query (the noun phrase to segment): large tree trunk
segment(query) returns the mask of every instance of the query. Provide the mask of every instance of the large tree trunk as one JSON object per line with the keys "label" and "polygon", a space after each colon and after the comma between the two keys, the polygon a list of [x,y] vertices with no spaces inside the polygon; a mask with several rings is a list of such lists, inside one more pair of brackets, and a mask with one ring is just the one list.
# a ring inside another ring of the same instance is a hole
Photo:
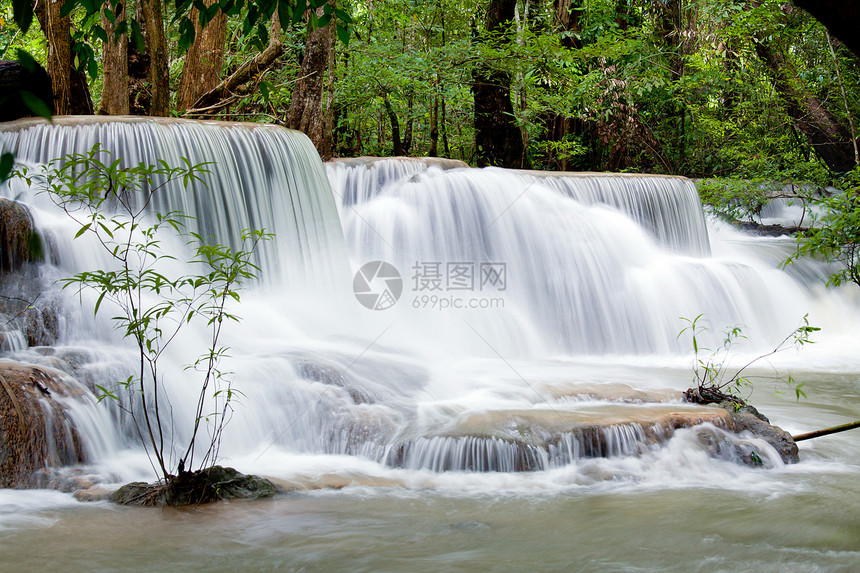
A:
{"label": "large tree trunk", "polygon": [[169,116],[169,79],[167,47],[166,43],[162,7],[160,0],[139,0],[139,6],[145,28],[145,40],[150,62],[149,67],[149,76],[151,95],[149,115],[156,116]]}
{"label": "large tree trunk", "polygon": [[[821,100],[808,89],[791,61],[777,43],[764,37],[764,33],[755,42],[755,50],[771,77],[774,86],[784,103],[787,114],[792,118],[799,131],[803,133],[816,153],[831,171],[838,173],[849,172],[855,166],[854,149],[850,133],[823,104]],[[789,11],[794,9],[788,6]]]}
{"label": "large tree trunk", "polygon": [[36,15],[47,40],[48,54],[47,71],[51,78],[54,101],[54,113],[58,115],[75,114],[93,114],[93,106],[86,80],[82,73],[75,68],[74,63],[70,30],[71,22],[70,17],[61,18],[60,14],[64,0],[39,0],[36,5]]}
{"label": "large tree trunk", "polygon": [[[493,165],[511,168],[519,168],[528,167],[520,131],[513,119],[513,108],[511,100],[511,78],[508,73],[492,69],[487,66],[479,65],[474,69],[472,88],[474,99],[474,121],[477,162],[479,166]],[[485,25],[487,32],[493,32],[510,23],[514,18],[516,0],[492,0],[486,14]]]}
{"label": "large tree trunk", "polygon": [[108,41],[103,44],[103,55],[102,59],[103,71],[103,80],[102,93],[98,113],[102,115],[128,115],[130,110],[129,103],[128,34],[122,34],[114,41],[114,31],[119,24],[125,20],[125,12],[117,17],[113,24],[102,14],[102,25],[108,37]]}
{"label": "large tree trunk", "polygon": [[[555,24],[555,30],[564,34],[561,39],[561,44],[568,49],[582,49],[582,43],[578,35],[581,31],[580,16],[582,12],[582,0],[553,0],[552,7]],[[545,141],[556,142],[561,142],[576,128],[577,122],[565,114],[548,112],[542,117],[545,130],[543,137]],[[570,169],[571,163],[567,154],[548,151],[544,163],[545,168],[556,169],[563,171]],[[545,86],[545,89],[552,90],[552,86]]]}
{"label": "large tree trunk", "polygon": [[[333,123],[328,116],[332,111],[324,106],[324,100],[326,93],[329,66],[333,65],[334,49],[334,25],[330,24],[309,32],[298,80],[295,85],[285,121],[289,127],[304,132],[311,140],[324,160],[331,157],[332,146],[332,134],[326,127]],[[318,8],[317,15],[322,17],[322,8]]]}
{"label": "large tree trunk", "polygon": [[[177,110],[184,110],[192,107],[200,97],[217,86],[221,78],[224,60],[224,51],[226,39],[226,15],[220,11],[202,30],[199,23],[199,11],[195,8],[190,15],[195,27],[195,38],[186,55],[177,95]],[[206,5],[210,6],[218,0],[206,0]]]}

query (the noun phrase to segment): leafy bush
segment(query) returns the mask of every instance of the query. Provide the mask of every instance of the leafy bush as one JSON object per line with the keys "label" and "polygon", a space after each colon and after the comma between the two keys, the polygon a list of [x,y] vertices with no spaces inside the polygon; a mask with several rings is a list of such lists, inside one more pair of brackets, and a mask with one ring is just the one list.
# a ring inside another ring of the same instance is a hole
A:
{"label": "leafy bush", "polygon": [[[75,238],[90,234],[114,263],[112,268],[84,271],[62,281],[63,287],[96,293],[95,313],[109,305],[116,329],[137,348],[138,356],[134,374],[114,385],[100,386],[101,399],[110,398],[131,417],[141,441],[165,484],[176,477],[171,473],[210,467],[216,462],[224,426],[232,414],[231,402],[236,393],[228,376],[218,368],[228,349],[219,344],[224,322],[239,320],[226,309],[229,300],[239,301],[239,288],[259,270],[250,259],[259,242],[271,237],[262,231],[250,230],[243,232],[243,251],[208,242],[185,228],[186,216],[178,212],[150,213],[152,199],[169,184],[179,182],[186,188],[206,173],[205,164],[193,165],[185,159],[182,167],[172,167],[159,159],[158,164],[121,167],[121,159],[110,161],[110,154],[96,145],[87,153],[75,154],[50,162],[41,174],[31,175],[24,169],[16,174],[41,188],[79,226]],[[201,381],[188,444],[175,444],[177,434],[170,400],[163,383],[162,356],[184,328],[195,322],[209,329],[208,346],[188,368],[199,373]],[[178,274],[164,269],[177,267],[165,263],[175,258],[163,248],[163,239],[172,232],[186,239],[194,254],[187,267],[202,269],[200,274]],[[205,448],[198,448],[201,426],[209,429]]]}
{"label": "leafy bush", "polygon": [[[738,368],[730,368],[730,357],[732,349],[737,342],[745,337],[740,326],[729,327],[724,333],[722,345],[716,349],[703,348],[699,342],[702,336],[710,331],[709,327],[703,324],[704,318],[701,314],[692,319],[680,317],[688,325],[679,332],[679,337],[686,333],[690,335],[694,358],[693,369],[694,385],[684,393],[685,399],[690,402],[707,404],[728,401],[742,406],[745,402],[740,395],[742,391],[752,389],[753,381],[743,373],[751,366],[781,351],[811,343],[810,336],[821,329],[808,324],[808,315],[804,316],[800,325],[771,350],[748,361]],[[805,383],[797,383],[789,373],[784,381],[788,386],[793,388],[797,399],[806,396],[802,388]]]}
{"label": "leafy bush", "polygon": [[828,285],[837,286],[847,282],[852,282],[860,287],[860,170],[856,169],[837,182],[845,191],[819,200],[815,203],[824,214],[814,221],[813,225],[799,234],[796,252],[789,257],[785,264],[790,264],[801,256],[815,256],[825,260],[838,262],[841,266],[829,276]]}

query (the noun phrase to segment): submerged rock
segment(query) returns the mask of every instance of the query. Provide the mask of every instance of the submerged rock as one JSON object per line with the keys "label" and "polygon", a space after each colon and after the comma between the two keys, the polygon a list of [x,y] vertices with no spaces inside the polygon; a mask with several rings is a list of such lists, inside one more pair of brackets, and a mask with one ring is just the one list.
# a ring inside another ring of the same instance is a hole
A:
{"label": "submerged rock", "polygon": [[122,486],[110,496],[111,501],[123,505],[148,506],[161,506],[170,505],[175,506],[196,505],[225,500],[244,499],[256,499],[274,496],[277,492],[276,486],[271,481],[258,476],[243,474],[232,468],[219,466],[193,472],[183,472],[171,479],[167,484],[159,482],[155,483],[133,482]]}
{"label": "submerged rock", "polygon": [[79,435],[65,407],[57,398],[80,395],[81,390],[68,383],[61,372],[47,368],[27,365],[5,360],[0,362],[0,454],[0,488],[44,487],[44,468],[81,463],[86,461]]}

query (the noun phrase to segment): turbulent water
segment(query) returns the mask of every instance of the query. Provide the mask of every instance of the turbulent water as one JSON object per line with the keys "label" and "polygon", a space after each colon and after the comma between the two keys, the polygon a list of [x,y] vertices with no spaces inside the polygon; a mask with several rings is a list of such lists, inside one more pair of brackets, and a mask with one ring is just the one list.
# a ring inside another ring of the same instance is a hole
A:
{"label": "turbulent water", "polygon": [[[833,570],[859,558],[854,483],[860,463],[860,449],[846,436],[803,446],[800,465],[785,467],[767,444],[725,432],[717,422],[668,432],[664,416],[693,409],[679,403],[677,393],[689,384],[690,346],[681,317],[705,316],[714,331],[701,340],[719,345],[723,328],[741,325],[746,338],[732,364],[772,348],[808,315],[810,323],[823,328],[818,343],[799,352],[782,353],[754,372],[765,377],[790,367],[806,382],[809,400],[798,405],[773,382],[762,382],[753,399],[776,421],[794,433],[848,420],[859,410],[858,299],[854,290],[825,291],[825,268],[815,262],[780,270],[792,239],[754,238],[706,221],[693,184],[683,178],[537,173],[459,167],[455,162],[394,160],[321,163],[305,136],[272,127],[176,121],[88,121],[61,119],[49,126],[39,123],[9,124],[0,131],[0,143],[33,171],[62,154],[85,152],[96,142],[127,162],[212,162],[205,186],[163,192],[156,208],[189,213],[196,231],[229,244],[244,227],[265,228],[277,237],[260,255],[261,276],[233,309],[243,320],[224,335],[231,357],[223,364],[241,393],[221,451],[226,463],[305,487],[351,487],[258,505],[206,510],[196,516],[199,534],[185,533],[162,555],[154,548],[180,524],[167,515],[139,525],[157,536],[137,548],[149,569],[164,567],[186,549],[220,558],[183,561],[189,567],[215,563],[222,569],[304,567],[374,569],[448,569],[464,563],[499,568],[663,568],[679,562],[695,562],[700,570],[801,568],[812,562]],[[9,358],[49,365],[71,360],[83,382],[105,384],[125,377],[133,353],[103,316],[92,319],[93,300],[66,296],[54,349],[10,350]],[[81,530],[97,536],[114,522],[139,523],[120,509],[75,503],[62,494],[0,491],[0,545],[17,544],[50,527],[52,547],[83,543]],[[153,476],[128,420],[93,400],[72,406],[92,463],[66,472],[108,485]],[[42,270],[45,291],[54,279],[107,264],[97,245],[86,242],[47,196],[15,182],[4,192],[28,204],[55,262]],[[164,389],[170,394],[177,445],[188,437],[198,381],[184,367],[205,349],[205,331],[189,327],[164,356]],[[843,496],[845,513],[825,526],[825,508],[808,513],[809,540],[797,533],[793,508],[807,503],[835,509]],[[117,552],[92,557],[93,569],[119,567],[130,543],[117,542]],[[164,237],[181,273],[190,255],[181,239]],[[737,462],[752,449],[762,452],[767,469],[752,469]],[[224,541],[219,515],[240,526],[241,538]],[[578,558],[553,531],[567,531],[583,549]],[[678,506],[694,509],[710,527],[695,528]],[[43,566],[47,561],[25,552],[15,568]],[[699,543],[707,555],[665,548]],[[726,517],[748,510],[740,518],[749,534]],[[215,548],[220,542],[232,548],[229,559]],[[729,444],[715,452],[704,443]]]}

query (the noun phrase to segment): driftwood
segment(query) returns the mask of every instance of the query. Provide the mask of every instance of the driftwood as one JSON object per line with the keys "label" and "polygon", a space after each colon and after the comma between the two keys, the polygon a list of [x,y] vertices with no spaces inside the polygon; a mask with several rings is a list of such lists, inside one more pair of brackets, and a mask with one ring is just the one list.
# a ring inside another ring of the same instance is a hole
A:
{"label": "driftwood", "polygon": [[816,438],[841,432],[853,429],[860,428],[860,421],[855,421],[855,422],[815,431],[792,436],[795,442]]}
{"label": "driftwood", "polygon": [[246,62],[214,88],[197,99],[192,108],[186,110],[186,115],[197,115],[209,113],[224,108],[235,100],[235,92],[242,86],[251,81],[256,81],[267,69],[273,65],[284,52],[283,42],[277,41],[269,44],[265,50],[252,59]]}

